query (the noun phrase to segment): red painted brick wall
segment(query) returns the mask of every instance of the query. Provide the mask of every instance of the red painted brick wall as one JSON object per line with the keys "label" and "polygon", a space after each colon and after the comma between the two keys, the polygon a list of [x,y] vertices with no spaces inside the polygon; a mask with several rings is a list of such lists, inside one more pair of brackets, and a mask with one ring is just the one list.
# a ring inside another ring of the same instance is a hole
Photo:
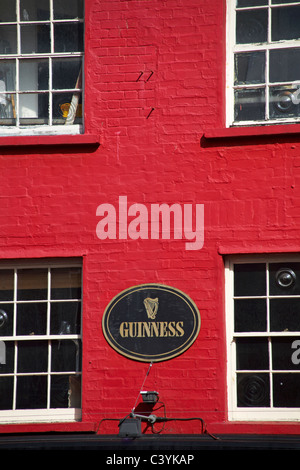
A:
{"label": "red painted brick wall", "polygon": [[[293,424],[231,424],[227,422],[226,385],[226,361],[223,253],[242,253],[299,251],[300,159],[298,137],[280,136],[207,139],[202,135],[224,125],[225,26],[225,1],[218,0],[86,0],[85,118],[87,134],[99,135],[100,145],[54,145],[57,138],[49,138],[44,146],[0,147],[0,215],[1,219],[0,246],[1,259],[83,256],[83,423],[76,426],[68,424],[5,426],[0,431],[98,429],[102,433],[118,433],[117,420],[125,417],[134,406],[149,365],[133,361],[120,355],[109,347],[102,333],[101,322],[106,305],[119,292],[133,285],[154,282],[170,285],[183,291],[195,301],[201,314],[201,330],[195,343],[182,355],[169,361],[153,364],[145,384],[145,388],[157,390],[169,417],[185,418],[202,417],[210,432],[297,432]],[[147,205],[154,203],[205,204],[205,241],[202,250],[186,251],[183,240],[99,240],[96,235],[96,208],[103,203],[117,204],[119,195],[127,195],[129,204],[137,202]],[[200,433],[201,421],[173,421],[165,424],[164,433]]]}

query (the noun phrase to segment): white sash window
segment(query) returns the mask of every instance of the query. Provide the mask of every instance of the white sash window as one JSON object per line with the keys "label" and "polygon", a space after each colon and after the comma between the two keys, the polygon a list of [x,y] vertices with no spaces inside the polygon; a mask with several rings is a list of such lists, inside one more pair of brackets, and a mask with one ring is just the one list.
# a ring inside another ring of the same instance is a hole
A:
{"label": "white sash window", "polygon": [[300,257],[292,256],[256,257],[238,256],[229,258],[226,263],[226,307],[228,366],[228,412],[230,420],[263,421],[300,421],[300,397]]}
{"label": "white sash window", "polygon": [[227,59],[227,126],[284,123],[294,123],[300,121],[300,2],[293,0],[227,0],[227,38],[228,42]]}
{"label": "white sash window", "polygon": [[81,263],[75,260],[53,261],[48,263],[26,262],[15,263],[1,262],[0,268],[0,423],[60,421],[77,421],[81,415]]}
{"label": "white sash window", "polygon": [[83,12],[83,0],[1,0],[0,5],[0,135],[12,135],[40,133],[57,133],[64,134],[81,132],[82,124],[83,48],[84,33]]}

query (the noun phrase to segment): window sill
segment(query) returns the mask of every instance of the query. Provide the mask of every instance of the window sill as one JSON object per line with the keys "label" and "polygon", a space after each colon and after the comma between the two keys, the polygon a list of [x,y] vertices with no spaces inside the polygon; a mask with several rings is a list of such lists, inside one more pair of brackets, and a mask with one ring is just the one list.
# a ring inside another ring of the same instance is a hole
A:
{"label": "window sill", "polygon": [[203,137],[208,140],[223,139],[243,138],[256,137],[271,137],[291,135],[300,134],[300,124],[275,124],[277,125],[272,125],[244,127],[235,127],[216,129],[211,129],[204,132]]}
{"label": "window sill", "polygon": [[62,146],[85,145],[100,146],[100,141],[99,136],[94,134],[79,134],[77,135],[46,135],[24,136],[6,136],[0,137],[0,147],[25,147]]}

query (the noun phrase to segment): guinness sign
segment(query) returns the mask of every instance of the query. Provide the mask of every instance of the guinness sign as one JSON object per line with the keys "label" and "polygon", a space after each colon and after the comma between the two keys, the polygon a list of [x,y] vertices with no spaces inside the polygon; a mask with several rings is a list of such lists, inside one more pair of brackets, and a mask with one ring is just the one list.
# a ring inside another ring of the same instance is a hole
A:
{"label": "guinness sign", "polygon": [[129,358],[146,362],[155,362],[164,361],[175,357],[187,350],[196,339],[200,329],[200,314],[194,302],[184,293],[174,288],[165,285],[155,284],[145,284],[132,287],[120,293],[110,302],[105,311],[102,322],[103,333],[109,344],[119,353]]}

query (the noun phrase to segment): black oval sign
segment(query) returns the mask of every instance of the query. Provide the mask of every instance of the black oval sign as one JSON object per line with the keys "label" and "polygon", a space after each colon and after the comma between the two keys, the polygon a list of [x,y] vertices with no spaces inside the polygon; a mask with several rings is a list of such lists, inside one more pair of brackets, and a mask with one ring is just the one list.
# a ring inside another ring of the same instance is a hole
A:
{"label": "black oval sign", "polygon": [[165,285],[155,284],[144,284],[142,285],[134,286],[118,294],[109,304],[105,310],[102,322],[104,335],[109,344],[119,353],[129,358],[145,362],[155,362],[164,361],[175,357],[187,350],[195,340],[200,330],[200,314],[194,302],[184,293],[174,288]]}

